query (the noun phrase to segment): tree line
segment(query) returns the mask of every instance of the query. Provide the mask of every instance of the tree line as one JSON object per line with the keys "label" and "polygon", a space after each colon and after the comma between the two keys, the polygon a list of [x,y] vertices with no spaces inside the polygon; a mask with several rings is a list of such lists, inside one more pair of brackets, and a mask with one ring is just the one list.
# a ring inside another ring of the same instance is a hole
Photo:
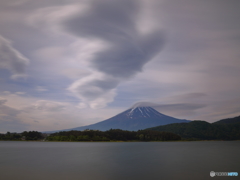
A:
{"label": "tree line", "polygon": [[153,128],[149,128],[149,130],[152,130],[162,132],[171,132],[175,134],[177,134],[182,137],[183,140],[240,140],[240,122],[226,123],[211,123],[213,124],[203,121],[191,121],[193,122],[185,123],[177,123],[154,127]]}
{"label": "tree line", "polygon": [[130,131],[118,129],[111,129],[107,131],[90,130],[80,131],[67,131],[54,133],[49,135],[46,139],[46,140],[51,141],[174,141],[181,140],[180,136],[173,133],[165,132],[161,132],[149,130]]}
{"label": "tree line", "polygon": [[181,140],[180,136],[173,133],[148,130],[130,131],[118,129],[111,129],[107,131],[92,130],[76,131],[66,131],[58,132],[51,134],[44,134],[40,132],[34,131],[28,131],[30,132],[25,131],[21,133],[12,133],[8,132],[5,134],[0,134],[0,140],[18,140],[16,141],[25,140],[36,140],[55,141],[176,141]]}
{"label": "tree line", "polygon": [[8,132],[5,134],[0,134],[0,140],[41,140],[45,138],[45,134],[42,133],[37,131],[25,131],[21,133],[12,132],[14,133]]}

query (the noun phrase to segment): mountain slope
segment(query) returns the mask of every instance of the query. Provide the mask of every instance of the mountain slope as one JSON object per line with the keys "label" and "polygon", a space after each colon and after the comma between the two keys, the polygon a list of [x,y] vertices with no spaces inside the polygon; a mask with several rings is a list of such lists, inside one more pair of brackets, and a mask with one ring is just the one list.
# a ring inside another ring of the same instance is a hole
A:
{"label": "mountain slope", "polygon": [[211,124],[207,122],[203,121],[191,121],[193,122],[178,124],[180,123],[166,125],[162,126],[152,127],[154,128],[148,128],[148,130],[162,131],[167,132],[171,132],[181,136],[182,138],[187,139],[209,140],[239,140],[240,138],[240,130],[239,132],[240,127],[240,123],[228,124]]}
{"label": "mountain slope", "polygon": [[61,131],[78,130],[83,130],[88,129],[106,131],[104,130],[114,129],[118,129],[134,131],[151,127],[168,124],[173,123],[182,123],[191,122],[187,120],[183,120],[171,117],[160,113],[151,107],[135,107],[127,110],[113,117],[95,124],[69,129],[63,130]]}
{"label": "mountain slope", "polygon": [[240,123],[240,116],[232,118],[229,118],[221,120],[218,121],[213,123],[214,124],[227,124]]}

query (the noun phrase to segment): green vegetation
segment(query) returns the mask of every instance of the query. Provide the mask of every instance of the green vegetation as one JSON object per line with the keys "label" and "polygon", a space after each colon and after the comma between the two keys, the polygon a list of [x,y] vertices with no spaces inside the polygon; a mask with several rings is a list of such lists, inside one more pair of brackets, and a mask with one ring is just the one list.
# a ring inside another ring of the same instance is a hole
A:
{"label": "green vegetation", "polygon": [[59,132],[49,135],[47,138],[48,141],[174,141],[181,140],[181,137],[175,134],[166,132],[162,132],[147,130],[132,131],[128,131],[117,129],[111,129],[107,131],[90,130],[80,131],[71,131]]}
{"label": "green vegetation", "polygon": [[148,128],[148,130],[151,130],[163,132],[171,132],[176,134],[182,137],[182,139],[191,140],[240,140],[240,123],[215,123],[211,124],[207,122],[203,121],[191,121],[193,122],[185,123],[177,123],[154,127],[152,128]]}
{"label": "green vegetation", "polygon": [[28,131],[30,132],[25,131],[21,133],[12,133],[8,132],[5,134],[0,134],[0,140],[40,140],[44,139],[44,134],[41,133],[36,131]]}
{"label": "green vegetation", "polygon": [[214,124],[227,124],[240,123],[240,116],[232,118],[229,118],[221,120],[218,121],[213,123]]}

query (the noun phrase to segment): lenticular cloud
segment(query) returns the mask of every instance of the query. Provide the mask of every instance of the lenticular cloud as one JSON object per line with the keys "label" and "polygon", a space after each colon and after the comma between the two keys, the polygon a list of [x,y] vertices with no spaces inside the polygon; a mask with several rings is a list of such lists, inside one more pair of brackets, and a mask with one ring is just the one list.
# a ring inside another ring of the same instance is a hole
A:
{"label": "lenticular cloud", "polygon": [[12,47],[10,42],[4,38],[0,36],[0,68],[6,69],[12,72],[12,78],[16,78],[18,77],[25,76],[25,74],[26,68],[29,62],[29,60],[22,55],[22,54]]}
{"label": "lenticular cloud", "polygon": [[134,22],[138,19],[139,7],[139,2],[131,0],[115,1],[109,1],[107,0],[102,2],[96,1],[92,2],[88,11],[71,17],[63,22],[64,29],[78,37],[85,38],[89,40],[89,41],[100,40],[106,43],[107,47],[95,54],[89,63],[89,67],[93,69],[94,73],[88,77],[83,78],[76,81],[70,86],[69,90],[79,97],[83,102],[93,108],[102,107],[106,106],[108,103],[113,101],[115,94],[115,90],[118,84],[132,77],[137,73],[142,71],[143,66],[159,53],[164,43],[164,37],[162,31],[155,29],[146,34],[141,34]]}

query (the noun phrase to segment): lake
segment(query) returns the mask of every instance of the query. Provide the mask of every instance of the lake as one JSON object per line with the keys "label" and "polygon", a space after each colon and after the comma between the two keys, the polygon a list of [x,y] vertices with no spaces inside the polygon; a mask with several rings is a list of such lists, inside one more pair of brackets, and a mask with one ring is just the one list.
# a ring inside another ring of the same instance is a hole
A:
{"label": "lake", "polygon": [[[0,141],[0,179],[3,180],[92,180],[170,180],[188,180],[192,179],[196,180],[211,179],[210,175],[210,171],[221,172],[236,172],[240,173],[240,141],[205,141],[183,142],[34,142]],[[217,179],[238,179],[239,177],[213,177]]]}

